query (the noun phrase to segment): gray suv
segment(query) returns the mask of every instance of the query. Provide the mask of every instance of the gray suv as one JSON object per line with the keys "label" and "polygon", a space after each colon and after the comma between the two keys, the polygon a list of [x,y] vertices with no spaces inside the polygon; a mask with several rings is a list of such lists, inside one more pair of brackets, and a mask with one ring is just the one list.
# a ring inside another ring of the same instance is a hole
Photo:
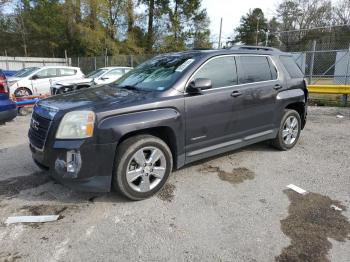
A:
{"label": "gray suv", "polygon": [[302,73],[290,54],[272,48],[248,47],[242,46],[224,50],[197,50],[160,55],[142,64],[113,83],[99,87],[56,96],[41,101],[34,107],[29,134],[30,146],[34,161],[42,168],[49,170],[52,177],[78,190],[106,192],[114,189],[133,200],[140,200],[151,196],[161,189],[174,168],[178,168],[195,161],[269,139],[273,145],[281,150],[288,150],[295,146],[306,122],[308,93]]}

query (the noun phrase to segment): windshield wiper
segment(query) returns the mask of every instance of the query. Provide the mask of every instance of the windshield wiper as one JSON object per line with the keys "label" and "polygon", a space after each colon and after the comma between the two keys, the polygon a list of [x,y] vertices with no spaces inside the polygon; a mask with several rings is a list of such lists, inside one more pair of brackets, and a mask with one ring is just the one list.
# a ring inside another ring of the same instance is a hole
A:
{"label": "windshield wiper", "polygon": [[132,85],[117,85],[117,87],[124,88],[130,90],[138,90],[138,88]]}

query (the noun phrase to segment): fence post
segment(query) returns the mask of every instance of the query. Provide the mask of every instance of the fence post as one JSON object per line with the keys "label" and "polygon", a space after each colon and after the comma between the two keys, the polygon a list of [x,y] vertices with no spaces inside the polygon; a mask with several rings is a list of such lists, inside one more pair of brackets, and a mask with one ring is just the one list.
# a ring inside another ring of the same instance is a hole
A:
{"label": "fence post", "polygon": [[105,67],[109,66],[107,65],[107,61],[108,57],[107,58],[108,53],[108,49],[106,47],[105,52]]}
{"label": "fence post", "polygon": [[67,50],[65,50],[65,57],[66,65],[69,66],[67,54]]}
{"label": "fence post", "polygon": [[77,60],[77,67],[80,67],[80,57],[78,55]]}
{"label": "fence post", "polygon": [[9,70],[9,67],[7,54],[7,50],[5,50],[5,58],[6,70]]}
{"label": "fence post", "polygon": [[[345,81],[345,85],[348,85],[349,84],[348,79],[349,81],[350,60],[350,43],[349,45],[348,54],[348,58],[346,72]],[[343,94],[341,100],[341,106],[344,106],[344,108],[347,104],[348,95],[347,94]]]}
{"label": "fence post", "polygon": [[94,58],[94,70],[98,69],[96,68],[97,66],[96,56]]}
{"label": "fence post", "polygon": [[134,67],[134,64],[133,66],[134,62],[133,59],[133,55],[130,55],[130,63],[131,67]]}
{"label": "fence post", "polygon": [[309,74],[310,74],[309,77],[309,84],[312,84],[312,79],[314,68],[315,53],[316,49],[316,40],[313,40],[312,48],[311,59],[310,69]]}

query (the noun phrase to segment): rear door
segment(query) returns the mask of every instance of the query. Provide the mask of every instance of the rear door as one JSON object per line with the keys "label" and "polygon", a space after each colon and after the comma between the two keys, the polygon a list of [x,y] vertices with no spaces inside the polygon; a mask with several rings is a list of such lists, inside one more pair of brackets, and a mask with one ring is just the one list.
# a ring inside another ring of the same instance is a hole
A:
{"label": "rear door", "polygon": [[271,134],[274,132],[275,127],[274,125],[277,111],[276,102],[276,97],[280,88],[282,89],[281,82],[278,78],[277,70],[270,57],[258,55],[237,55],[236,57],[238,80],[238,84],[233,92],[236,93],[233,104],[232,109],[234,112],[232,122],[233,130],[231,131],[244,140],[248,140]]}

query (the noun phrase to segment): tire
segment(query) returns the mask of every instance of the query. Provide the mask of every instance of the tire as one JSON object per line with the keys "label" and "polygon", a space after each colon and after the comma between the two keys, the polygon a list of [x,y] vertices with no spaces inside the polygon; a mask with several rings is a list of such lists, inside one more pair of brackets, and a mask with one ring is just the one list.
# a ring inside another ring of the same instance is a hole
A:
{"label": "tire", "polygon": [[[172,170],[173,162],[172,154],[166,143],[162,140],[156,137],[149,135],[138,135],[127,139],[119,145],[116,152],[115,167],[113,173],[112,185],[114,190],[118,191],[126,197],[132,200],[142,200],[150,197],[159,191],[166,182]],[[152,161],[151,155],[154,156],[155,161]]]}
{"label": "tire", "polygon": [[[286,109],[282,118],[279,130],[277,135],[275,139],[273,140],[272,141],[272,145],[278,149],[284,151],[288,150],[294,147],[298,141],[300,136],[301,128],[301,119],[299,114],[296,110]],[[291,121],[293,121],[293,125]],[[294,125],[297,124],[296,126]]]}
{"label": "tire", "polygon": [[16,97],[28,96],[32,95],[32,93],[29,89],[24,87],[19,87],[21,88],[17,88],[14,93]]}

